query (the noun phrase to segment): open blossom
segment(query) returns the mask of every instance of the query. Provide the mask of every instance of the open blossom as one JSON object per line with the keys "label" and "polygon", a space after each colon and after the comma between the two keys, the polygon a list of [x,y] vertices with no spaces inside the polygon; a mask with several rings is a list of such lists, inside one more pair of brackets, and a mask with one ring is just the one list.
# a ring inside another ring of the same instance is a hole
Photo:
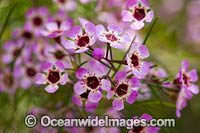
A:
{"label": "open blossom", "polygon": [[153,18],[154,14],[152,10],[150,9],[150,5],[148,1],[149,0],[128,0],[126,7],[129,9],[127,10],[123,10],[121,14],[122,16],[122,20],[126,22],[131,22],[132,24],[131,23],[130,27],[135,30],[139,30],[143,28],[144,27],[144,23],[145,21],[147,22],[151,22]]}
{"label": "open blossom", "polygon": [[77,7],[77,3],[73,0],[53,0],[53,2],[55,2],[59,8],[59,9],[63,10],[67,10],[71,11],[75,9]]}
{"label": "open blossom", "polygon": [[[3,63],[8,64],[10,63],[17,57],[21,54],[21,50],[23,45],[23,41],[19,40],[17,41],[10,41],[6,42],[3,46],[3,50],[6,51],[6,52],[2,54],[2,59]],[[18,61],[20,58],[17,58]]]}
{"label": "open blossom", "polygon": [[43,36],[47,36],[51,38],[55,38],[59,37],[63,35],[65,35],[65,34],[71,27],[73,23],[74,22],[70,19],[67,19],[67,20],[60,23],[55,21],[56,22],[52,22],[46,23],[45,28],[46,26],[46,30],[42,30],[40,31]]}
{"label": "open blossom", "polygon": [[[96,40],[96,33],[95,35],[96,30],[95,25],[88,21],[84,19],[81,18],[79,19],[81,26],[75,26],[67,32],[67,37],[69,37],[69,39],[64,39],[66,38],[62,37],[61,42],[63,46],[67,49],[74,49],[75,51],[75,53],[82,53],[89,50],[89,47],[95,44]],[[83,31],[82,29],[83,27]]]}
{"label": "open blossom", "polygon": [[19,81],[21,87],[25,89],[27,89],[34,83],[34,79],[36,75],[39,70],[39,65],[34,65],[33,62],[29,61],[25,61],[25,62],[23,65],[22,63],[16,66],[15,66],[14,70],[14,74],[19,78],[21,78],[17,81]]}
{"label": "open blossom", "polygon": [[190,71],[189,72],[187,71],[189,66],[189,62],[185,60],[183,61],[182,62],[182,66],[179,71],[178,77],[181,89],[179,93],[176,105],[176,113],[177,117],[180,117],[180,110],[182,110],[186,105],[186,99],[192,99],[190,98],[194,95],[192,94],[198,94],[199,92],[199,87],[197,87],[199,86],[192,84],[198,80],[197,70],[193,69]]}
{"label": "open blossom", "polygon": [[120,110],[124,109],[124,98],[130,104],[131,104],[136,100],[137,96],[138,95],[137,90],[140,84],[139,80],[136,78],[127,79],[126,71],[121,71],[116,74],[115,80],[117,83],[117,85],[107,93],[107,98],[110,99],[114,96],[116,96],[115,97],[112,103],[115,110]]}
{"label": "open blossom", "polygon": [[66,73],[64,73],[65,67],[63,63],[59,61],[58,60],[55,64],[55,65],[49,62],[44,63],[42,66],[42,71],[45,73],[37,73],[37,75],[35,77],[35,83],[38,84],[46,84],[48,83],[49,85],[45,87],[45,91],[47,91],[49,93],[55,93],[59,88],[58,84],[65,85],[68,80],[68,74]]}
{"label": "open blossom", "polygon": [[106,75],[106,67],[101,64],[94,61],[90,61],[89,64],[89,69],[84,68],[80,68],[76,73],[76,77],[80,80],[74,85],[74,90],[77,95],[81,95],[87,92],[88,93],[88,101],[96,103],[95,102],[101,101],[100,100],[102,97],[102,90],[109,91],[111,87],[111,85],[110,81],[106,79],[102,79],[102,77]]}
{"label": "open blossom", "polygon": [[96,33],[99,40],[103,42],[109,43],[111,47],[117,48],[119,49],[124,48],[123,43],[130,43],[131,41],[130,36],[129,38],[128,34],[122,34],[123,32],[122,28],[118,26],[110,24],[109,26],[108,24],[108,30],[107,30],[102,26],[104,25],[97,25],[96,28]]}
{"label": "open blossom", "polygon": [[29,9],[27,13],[26,14],[27,22],[25,24],[26,29],[32,30],[36,32],[36,34],[40,35],[37,33],[39,33],[39,29],[45,26],[45,25],[48,20],[48,9],[44,7],[41,7],[37,9],[33,8]]}
{"label": "open blossom", "polygon": [[136,43],[133,43],[129,53],[127,55],[127,63],[128,65],[131,69],[134,75],[138,78],[144,78],[148,73],[150,69],[149,69],[151,64],[145,61],[143,61],[143,59],[148,57],[149,56],[149,52],[147,48],[145,47],[147,46],[141,45],[140,44],[135,42]]}
{"label": "open blossom", "polygon": [[[158,127],[150,127],[152,126],[146,127],[139,126],[135,127],[127,133],[159,133],[160,128]],[[133,119],[140,119],[138,118],[142,119],[146,119],[147,122],[151,120],[152,118],[153,117],[147,114],[143,114],[141,117],[135,116],[134,115]]]}

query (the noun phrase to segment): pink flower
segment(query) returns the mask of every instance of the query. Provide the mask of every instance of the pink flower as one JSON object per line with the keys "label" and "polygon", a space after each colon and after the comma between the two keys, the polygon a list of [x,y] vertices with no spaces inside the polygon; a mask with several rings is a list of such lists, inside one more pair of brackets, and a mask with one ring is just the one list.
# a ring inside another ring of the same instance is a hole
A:
{"label": "pink flower", "polygon": [[[95,25],[88,21],[82,18],[79,18],[80,24],[81,22],[82,27],[80,26],[75,26],[70,30],[67,33],[67,37],[70,39],[64,39],[66,38],[62,37],[61,42],[63,46],[67,49],[74,49],[75,51],[75,53],[82,53],[89,50],[89,47],[95,44],[96,40],[96,36],[95,31],[96,33]],[[83,27],[83,31],[82,29]]]}
{"label": "pink flower", "polygon": [[[48,62],[44,63],[42,66],[42,70],[44,73],[45,74],[41,73],[37,73],[37,75],[35,77],[35,83],[38,84],[46,84],[48,83],[49,85],[45,87],[45,91],[47,91],[49,93],[54,93],[59,89],[58,84],[65,85],[68,80],[68,75],[67,73],[63,73],[65,69],[65,67],[63,63],[59,61],[57,61],[54,66],[52,63]],[[55,69],[54,67],[55,65]]]}
{"label": "pink flower", "polygon": [[39,32],[40,28],[43,28],[48,20],[48,9],[44,7],[41,7],[37,9],[33,8],[29,9],[27,13],[26,14],[27,22],[25,24],[26,29],[32,30],[37,34],[39,35]]}
{"label": "pink flower", "polygon": [[131,41],[130,37],[126,34],[122,34],[123,32],[122,28],[119,27],[115,25],[110,25],[112,24],[108,25],[108,30],[107,30],[101,25],[97,25],[96,28],[96,33],[99,40],[103,42],[109,43],[111,47],[117,48],[120,49],[125,47],[121,44],[126,43],[130,43]]}
{"label": "pink flower", "polygon": [[154,14],[152,10],[150,9],[150,5],[148,1],[149,0],[128,0],[126,7],[129,9],[127,10],[123,10],[121,14],[122,18],[123,21],[127,22],[131,22],[132,24],[131,23],[130,27],[135,30],[139,30],[143,28],[144,26],[144,21],[149,22],[151,22],[153,18]]}
{"label": "pink flower", "polygon": [[131,69],[134,75],[138,78],[140,78],[140,79],[145,77],[148,73],[150,69],[149,68],[151,64],[145,61],[142,60],[146,58],[149,56],[149,52],[147,48],[146,47],[146,46],[138,44],[139,43],[133,43],[129,53],[127,55],[127,63],[128,65]]}
{"label": "pink flower", "polygon": [[54,0],[52,1],[56,3],[54,4],[58,4],[56,5],[60,8],[59,9],[63,10],[67,10],[71,11],[75,9],[77,7],[77,3],[73,0]]}
{"label": "pink flower", "polygon": [[190,70],[192,71],[187,72],[189,66],[189,62],[185,60],[183,61],[182,62],[182,66],[179,71],[179,75],[178,73],[177,78],[179,81],[179,85],[181,88],[180,93],[179,91],[178,98],[176,104],[176,116],[179,117],[180,117],[181,113],[180,115],[180,110],[182,110],[185,106],[186,108],[187,103],[186,102],[187,99],[192,99],[190,98],[194,95],[192,94],[198,94],[199,92],[199,87],[197,87],[199,86],[192,84],[198,80],[198,78],[197,71],[194,69]]}
{"label": "pink flower", "polygon": [[92,102],[94,103],[99,102],[102,97],[102,89],[106,91],[109,91],[111,87],[111,85],[110,81],[106,79],[102,79],[102,77],[106,75],[106,67],[99,63],[94,61],[90,61],[89,64],[89,69],[84,68],[80,68],[76,73],[76,77],[80,80],[74,85],[74,92],[78,95],[88,94],[87,95],[88,101]]}
{"label": "pink flower", "polygon": [[66,34],[65,33],[71,28],[71,27],[73,23],[71,19],[67,19],[67,20],[60,23],[56,22],[50,22],[45,25],[46,29],[47,30],[41,30],[40,32],[43,36],[47,36],[51,38],[56,38],[61,36]]}
{"label": "pink flower", "polygon": [[[16,42],[14,41],[10,41],[6,42],[3,46],[3,50],[5,51],[2,55],[2,59],[3,63],[8,64],[10,63],[17,57],[21,55],[22,51],[20,50],[22,50],[23,42],[22,40],[17,40]],[[20,58],[20,57],[16,59],[19,60],[20,60]],[[17,62],[19,61],[15,61]]]}
{"label": "pink flower", "polygon": [[115,81],[117,82],[117,85],[107,93],[107,98],[110,99],[114,96],[116,97],[112,103],[115,110],[120,110],[124,109],[124,98],[130,104],[132,104],[136,99],[138,94],[136,90],[137,90],[137,87],[139,87],[140,83],[138,79],[136,78],[132,78],[128,80],[126,77],[126,73],[125,71],[121,71],[117,73],[115,77]]}

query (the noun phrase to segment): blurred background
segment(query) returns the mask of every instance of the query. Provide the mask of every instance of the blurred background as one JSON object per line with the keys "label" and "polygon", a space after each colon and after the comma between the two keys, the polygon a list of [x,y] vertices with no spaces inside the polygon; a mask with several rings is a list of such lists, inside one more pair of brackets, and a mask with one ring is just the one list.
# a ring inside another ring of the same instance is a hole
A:
{"label": "blurred background", "polygon": [[[169,76],[174,77],[178,72],[182,60],[188,60],[190,63],[190,69],[195,68],[200,72],[200,0],[149,0],[156,15],[158,17],[158,21],[155,26],[146,44],[150,52],[150,56],[148,60],[162,67],[167,71]],[[0,132],[27,132],[31,130],[24,126],[24,116],[34,107],[39,107],[48,109],[50,112],[55,113],[57,112],[56,106],[62,106],[68,110],[66,103],[67,104],[71,103],[71,98],[72,90],[68,89],[60,89],[60,91],[54,95],[50,95],[43,91],[44,86],[39,88],[34,86],[27,90],[18,89],[13,97],[10,96],[6,93],[0,93]],[[176,118],[176,128],[164,128],[159,132],[168,133],[178,133],[199,132],[200,128],[199,124],[200,122],[200,95],[196,95],[188,102],[188,106],[181,111],[181,118],[177,119],[175,113],[175,103],[166,108],[165,108],[159,104],[150,103],[144,104],[138,103],[131,105],[126,105],[124,112],[127,118],[130,118],[135,115],[139,116],[144,113],[148,113],[157,118]],[[14,29],[18,27],[22,27],[26,19],[24,17],[29,8],[43,6],[48,7],[50,13],[54,13],[54,15],[59,8],[50,0],[0,0],[0,46],[12,37],[11,34]],[[77,0],[78,4],[76,10],[67,12],[69,16],[75,20],[75,24],[78,24],[78,17],[83,17],[97,24],[101,22],[106,24],[106,20],[102,14],[112,11],[120,16],[121,8],[120,4],[116,3],[125,2],[122,0],[113,0],[116,4],[111,8],[109,8],[105,5],[96,9],[98,2],[94,1],[86,4],[81,3]],[[106,102],[102,99],[97,109],[97,114],[102,114],[107,107],[111,106],[111,102]],[[152,23],[147,23],[143,29],[136,34],[140,35],[138,40],[143,40]],[[113,55],[117,58],[120,58],[123,52],[115,50]],[[67,88],[71,88],[73,87],[67,84]],[[59,132],[65,132],[62,128]],[[121,132],[127,132],[124,128]],[[0,53],[4,52],[1,49]],[[115,52],[120,53],[115,55]]]}

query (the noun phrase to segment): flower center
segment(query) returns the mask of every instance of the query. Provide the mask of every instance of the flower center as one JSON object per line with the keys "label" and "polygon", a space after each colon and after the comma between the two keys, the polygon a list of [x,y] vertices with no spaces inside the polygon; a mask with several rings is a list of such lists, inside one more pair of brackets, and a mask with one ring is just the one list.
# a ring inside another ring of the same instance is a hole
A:
{"label": "flower center", "polygon": [[21,51],[21,49],[17,49],[19,48],[15,49],[13,52],[13,56],[15,57],[18,57],[20,55]]}
{"label": "flower center", "polygon": [[92,77],[88,77],[87,80],[87,86],[91,88],[92,89],[96,89],[99,85],[99,81],[97,77],[95,76],[90,76]]}
{"label": "flower center", "polygon": [[60,3],[65,4],[67,0],[59,0]]}
{"label": "flower center", "polygon": [[132,129],[133,133],[144,133],[144,130],[145,128],[141,126],[137,126],[139,127],[134,127],[134,129]]}
{"label": "flower center", "polygon": [[60,60],[64,58],[65,56],[65,54],[61,51],[59,50],[55,52],[54,55],[56,59]]}
{"label": "flower center", "polygon": [[88,96],[90,92],[90,90],[87,90],[87,91],[83,93],[79,96],[81,96],[81,98],[88,99]]}
{"label": "flower center", "polygon": [[59,81],[60,79],[60,75],[58,71],[50,71],[48,76],[48,80],[53,84]]}
{"label": "flower center", "polygon": [[116,92],[118,96],[123,96],[123,95],[127,94],[128,89],[128,85],[123,83],[121,84],[117,87]]}
{"label": "flower center", "polygon": [[82,36],[84,37],[80,37],[77,43],[77,45],[81,47],[85,47],[89,42],[89,37],[87,36]]}
{"label": "flower center", "polygon": [[3,77],[3,81],[5,85],[5,86],[10,87],[13,85],[14,81],[13,82],[13,77],[10,75],[6,75]]}
{"label": "flower center", "polygon": [[26,70],[27,75],[30,77],[34,77],[36,74],[37,73],[35,69],[30,67],[29,66]]}
{"label": "flower center", "polygon": [[137,19],[138,21],[142,20],[145,16],[146,14],[145,15],[145,10],[142,8],[135,8],[135,13],[134,11],[133,17]]}
{"label": "flower center", "polygon": [[42,18],[38,16],[37,16],[33,18],[33,24],[38,27],[42,25],[43,23]]}
{"label": "flower center", "polygon": [[137,55],[133,54],[132,54],[131,58],[129,59],[131,59],[131,63],[132,63],[134,67],[138,67],[139,65],[139,59]]}
{"label": "flower center", "polygon": [[31,32],[25,31],[22,36],[28,40],[32,39],[33,36]]}
{"label": "flower center", "polygon": [[183,74],[183,81],[185,85],[189,85],[189,79],[186,74]]}
{"label": "flower center", "polygon": [[106,35],[105,35],[108,41],[109,40],[112,42],[119,40],[115,37],[116,36],[112,34],[108,34]]}

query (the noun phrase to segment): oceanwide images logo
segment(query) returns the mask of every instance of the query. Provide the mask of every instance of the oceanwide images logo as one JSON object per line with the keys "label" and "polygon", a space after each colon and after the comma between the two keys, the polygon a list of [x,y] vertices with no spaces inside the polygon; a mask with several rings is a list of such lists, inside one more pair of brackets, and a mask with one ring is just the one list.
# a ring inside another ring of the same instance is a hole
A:
{"label": "oceanwide images logo", "polygon": [[[114,118],[109,118],[109,116],[105,115],[104,117],[94,116],[89,116],[86,118],[62,118],[56,119],[58,118],[52,118],[47,115],[40,117],[40,122],[41,126],[46,127],[125,127],[130,130],[136,127],[175,127],[175,120],[173,119],[152,119],[148,121],[145,119],[136,119],[130,118],[132,119]],[[37,123],[37,118],[33,115],[27,115],[25,119],[25,125],[30,128],[34,127]]]}

